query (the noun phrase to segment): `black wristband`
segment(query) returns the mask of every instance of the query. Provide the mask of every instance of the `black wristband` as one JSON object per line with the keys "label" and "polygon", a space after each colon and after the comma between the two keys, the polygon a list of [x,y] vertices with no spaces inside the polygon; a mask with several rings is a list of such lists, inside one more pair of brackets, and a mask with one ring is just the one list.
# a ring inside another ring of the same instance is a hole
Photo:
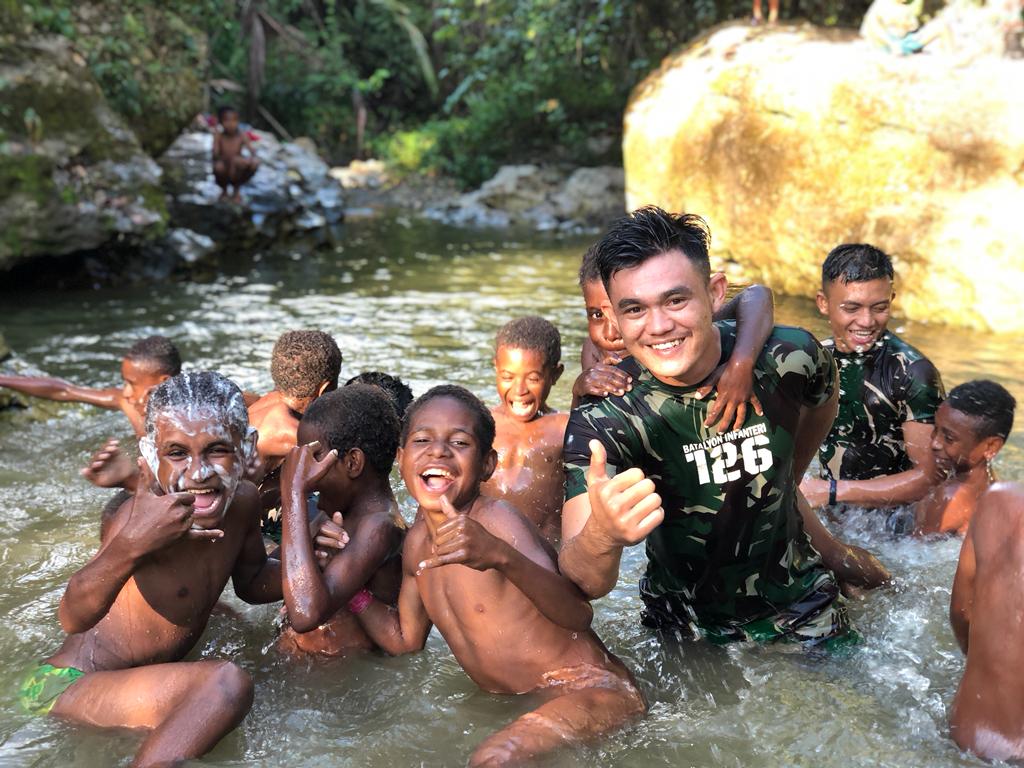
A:
{"label": "black wristband", "polygon": [[837,481],[835,478],[831,478],[829,484],[829,493],[828,502],[829,506],[834,506],[837,502]]}

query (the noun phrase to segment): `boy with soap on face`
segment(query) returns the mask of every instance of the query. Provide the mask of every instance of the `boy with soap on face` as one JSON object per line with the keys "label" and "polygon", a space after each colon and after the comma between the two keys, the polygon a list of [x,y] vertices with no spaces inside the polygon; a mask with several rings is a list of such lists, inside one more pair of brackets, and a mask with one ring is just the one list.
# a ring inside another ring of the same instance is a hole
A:
{"label": "boy with soap on face", "polygon": [[240,723],[252,704],[253,686],[248,674],[227,660],[180,661],[194,648],[229,577],[239,598],[254,604],[282,599],[279,563],[267,559],[260,534],[258,497],[255,487],[243,477],[257,437],[249,426],[241,390],[227,379],[213,372],[179,374],[154,389],[148,401],[137,494],[123,501],[105,527],[98,554],[71,577],[57,615],[68,635],[60,649],[32,673],[21,689],[22,704],[35,714],[50,714],[91,726],[141,729],[148,732],[133,762],[134,766],[168,765],[204,754]]}

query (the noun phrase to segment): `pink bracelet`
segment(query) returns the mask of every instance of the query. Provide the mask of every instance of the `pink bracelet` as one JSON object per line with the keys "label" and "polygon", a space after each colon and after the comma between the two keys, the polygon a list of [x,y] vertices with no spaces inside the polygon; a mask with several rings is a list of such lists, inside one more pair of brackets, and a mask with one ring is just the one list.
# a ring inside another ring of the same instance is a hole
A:
{"label": "pink bracelet", "polygon": [[353,596],[347,604],[347,608],[350,613],[358,615],[366,610],[374,598],[371,592],[365,588],[363,588]]}

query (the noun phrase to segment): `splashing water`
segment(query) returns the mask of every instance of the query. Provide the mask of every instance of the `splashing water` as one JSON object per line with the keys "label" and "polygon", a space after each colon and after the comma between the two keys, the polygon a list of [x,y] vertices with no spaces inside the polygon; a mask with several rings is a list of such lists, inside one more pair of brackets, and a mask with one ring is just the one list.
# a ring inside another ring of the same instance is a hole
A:
{"label": "splashing water", "polygon": [[[555,407],[567,408],[586,324],[575,275],[586,241],[477,235],[432,224],[401,226],[385,218],[348,227],[341,247],[310,250],[294,243],[280,253],[242,254],[215,279],[134,289],[4,295],[3,333],[20,355],[51,373],[88,385],[115,385],[121,353],[138,337],[161,332],[179,344],[187,370],[216,369],[249,391],[268,392],[272,344],[284,329],[318,327],[334,335],[345,355],[343,379],[367,369],[402,375],[418,395],[437,383],[460,382],[493,404],[492,343],[499,326],[516,315],[542,314],[562,330],[567,372],[550,396]],[[543,765],[844,766],[955,766],[984,764],[958,752],[946,736],[946,716],[963,664],[946,619],[958,540],[915,541],[886,533],[877,513],[853,510],[834,527],[839,534],[875,552],[895,572],[897,585],[851,605],[863,643],[839,655],[809,654],[796,647],[662,642],[639,624],[636,584],[645,562],[642,547],[626,552],[617,589],[595,604],[595,627],[608,646],[634,670],[651,704],[650,716],[633,728],[595,746],[554,756]],[[378,656],[333,660],[281,658],[274,646],[276,606],[248,607],[229,594],[225,598],[242,618],[216,615],[190,658],[232,658],[256,679],[255,705],[242,725],[201,762],[205,766],[373,766],[462,764],[482,738],[536,705],[530,697],[500,697],[483,693],[467,678],[435,632],[423,653],[394,659]],[[129,443],[130,429],[121,415],[80,405],[0,414],[0,483],[6,503],[0,522],[5,577],[0,587],[0,678],[9,694],[0,701],[0,764],[34,766],[127,764],[140,739],[134,735],[101,733],[26,716],[12,696],[25,670],[55,649],[62,637],[54,614],[67,579],[96,551],[100,508],[111,494],[86,485],[76,472],[109,435]],[[894,322],[893,329],[933,358],[948,386],[983,376],[1000,382],[1020,399],[1024,392],[1018,340]],[[809,300],[781,299],[776,321],[827,332]],[[1004,478],[1023,477],[1022,440],[1013,434],[997,461]],[[399,491],[405,514],[412,513],[407,494]]]}

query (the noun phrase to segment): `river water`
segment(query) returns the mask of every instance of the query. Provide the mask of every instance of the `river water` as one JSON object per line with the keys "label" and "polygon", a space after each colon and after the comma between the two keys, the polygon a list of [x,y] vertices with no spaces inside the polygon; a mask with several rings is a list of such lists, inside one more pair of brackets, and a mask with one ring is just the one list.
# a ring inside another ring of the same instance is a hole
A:
{"label": "river water", "polygon": [[[494,333],[507,319],[530,312],[546,316],[562,330],[567,373],[550,398],[556,407],[567,408],[586,321],[574,276],[586,239],[551,240],[465,232],[434,224],[389,217],[349,224],[336,245],[240,255],[222,264],[218,273],[195,281],[78,292],[0,293],[0,330],[23,358],[55,375],[93,386],[115,385],[122,351],[140,336],[160,332],[176,340],[188,367],[218,369],[252,391],[270,390],[269,355],[275,338],[287,328],[318,327],[333,334],[344,352],[343,378],[373,368],[401,375],[418,394],[436,383],[459,382],[494,404],[491,358]],[[824,657],[789,646],[663,644],[638,624],[637,580],[645,562],[641,547],[627,551],[618,587],[595,605],[595,630],[635,671],[652,705],[644,722],[594,747],[557,754],[545,766],[952,766],[984,764],[958,752],[946,735],[946,714],[964,664],[947,623],[947,607],[960,542],[895,539],[880,532],[877,518],[862,512],[841,523],[839,533],[875,552],[897,576],[897,585],[854,604],[851,611],[865,641],[850,652]],[[532,707],[529,697],[499,697],[480,692],[464,674],[435,631],[422,653],[400,658],[286,659],[274,649],[276,606],[249,607],[227,589],[226,599],[242,617],[215,616],[190,658],[230,658],[256,678],[255,706],[243,724],[200,763],[212,766],[447,766],[464,764],[473,747],[488,734]],[[78,405],[46,404],[33,411],[0,413],[0,488],[5,500],[0,525],[0,766],[126,766],[140,739],[131,733],[105,734],[23,714],[15,700],[24,670],[53,651],[62,639],[55,610],[68,578],[97,547],[99,509],[110,494],[87,485],[76,472],[107,436],[131,437],[121,414]],[[985,375],[1024,399],[1021,339],[896,322],[891,327],[931,357],[949,386]],[[808,299],[778,299],[777,322],[803,325],[822,337],[827,328]],[[1024,478],[1024,440],[1013,434],[996,467],[1008,479]],[[407,516],[412,510],[404,490],[399,495]]]}

